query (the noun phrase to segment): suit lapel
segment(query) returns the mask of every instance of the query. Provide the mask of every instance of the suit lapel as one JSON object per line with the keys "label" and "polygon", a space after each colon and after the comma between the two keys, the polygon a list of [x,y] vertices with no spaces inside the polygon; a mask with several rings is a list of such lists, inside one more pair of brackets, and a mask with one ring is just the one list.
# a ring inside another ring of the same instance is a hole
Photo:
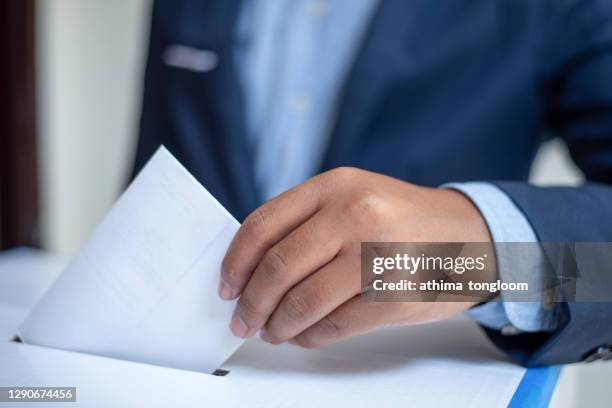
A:
{"label": "suit lapel", "polygon": [[244,97],[234,59],[234,51],[235,29],[241,6],[241,0],[206,1],[196,0],[186,0],[186,6],[183,10],[184,17],[182,21],[187,21],[185,29],[189,31],[188,35],[196,38],[202,46],[209,49],[218,56],[218,63],[215,69],[207,74],[206,89],[210,94],[207,119],[219,124],[214,133],[206,136],[214,151],[214,160],[221,171],[222,182],[236,211],[237,218],[242,218],[255,208],[258,203],[253,171],[253,154],[247,142]]}
{"label": "suit lapel", "polygon": [[226,170],[233,200],[245,216],[259,205],[258,201],[254,173],[254,162],[253,153],[247,140],[246,127],[245,100],[242,88],[240,84],[238,71],[234,59],[234,49],[235,29],[242,1],[236,0],[225,0],[214,4],[223,3],[221,21],[225,22],[219,27],[222,32],[219,39],[222,45],[220,51],[221,59],[226,63],[220,66],[216,100],[218,104],[218,109],[228,134],[222,135],[213,135],[220,140],[221,151],[223,155],[222,162],[227,166]]}
{"label": "suit lapel", "polygon": [[392,41],[399,41],[393,33],[398,24],[402,24],[404,10],[396,10],[397,3],[387,0],[381,0],[377,10],[374,14],[355,60],[347,78],[339,99],[338,113],[333,129],[328,149],[321,170],[325,171],[339,166],[356,165],[355,158],[361,157],[359,149],[363,144],[363,138],[367,137],[365,128],[386,86],[395,75],[401,64],[397,57],[397,45]]}

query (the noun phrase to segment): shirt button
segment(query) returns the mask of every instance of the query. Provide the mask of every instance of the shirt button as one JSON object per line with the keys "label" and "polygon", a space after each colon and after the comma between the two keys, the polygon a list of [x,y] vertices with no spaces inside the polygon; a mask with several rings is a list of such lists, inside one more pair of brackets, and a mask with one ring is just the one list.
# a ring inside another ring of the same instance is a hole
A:
{"label": "shirt button", "polygon": [[599,346],[594,352],[587,356],[584,360],[586,362],[591,362],[599,360],[611,360],[612,358],[612,348],[607,346]]}
{"label": "shirt button", "polygon": [[546,290],[545,288],[542,298],[543,298],[542,303],[542,308],[546,310],[551,310],[554,308],[555,304],[555,297],[554,288],[547,288]]}

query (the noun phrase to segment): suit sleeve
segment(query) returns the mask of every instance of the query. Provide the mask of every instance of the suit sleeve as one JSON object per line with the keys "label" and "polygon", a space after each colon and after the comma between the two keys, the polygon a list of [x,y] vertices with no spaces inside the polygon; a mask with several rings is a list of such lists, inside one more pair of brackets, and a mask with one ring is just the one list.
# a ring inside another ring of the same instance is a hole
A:
{"label": "suit sleeve", "polygon": [[[566,142],[573,160],[584,173],[587,182],[578,187],[537,187],[521,182],[497,182],[497,186],[507,193],[528,219],[540,242],[612,242],[612,3],[608,0],[595,1],[562,1],[555,3],[561,9],[546,19],[538,53],[538,81],[541,85],[546,113],[546,130],[559,136]],[[612,303],[578,301],[565,304],[567,320],[552,334],[530,334],[507,338],[492,330],[486,330],[490,338],[515,359],[528,366],[533,366],[583,361],[599,347],[612,347]],[[610,265],[602,265],[600,273],[612,273]]]}

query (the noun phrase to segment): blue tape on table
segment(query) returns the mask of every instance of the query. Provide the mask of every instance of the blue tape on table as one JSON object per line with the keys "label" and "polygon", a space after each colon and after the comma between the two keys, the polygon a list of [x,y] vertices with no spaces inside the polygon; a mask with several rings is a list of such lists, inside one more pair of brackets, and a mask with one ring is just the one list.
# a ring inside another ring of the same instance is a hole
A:
{"label": "blue tape on table", "polygon": [[527,369],[513,397],[508,406],[511,408],[528,407],[548,407],[560,373],[562,366],[551,366],[547,367],[543,367]]}

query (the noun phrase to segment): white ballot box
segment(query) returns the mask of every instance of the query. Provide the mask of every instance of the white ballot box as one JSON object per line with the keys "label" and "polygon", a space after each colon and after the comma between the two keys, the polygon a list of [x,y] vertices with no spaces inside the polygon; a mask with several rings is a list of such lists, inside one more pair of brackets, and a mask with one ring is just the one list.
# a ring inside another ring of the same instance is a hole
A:
{"label": "white ballot box", "polygon": [[[557,367],[527,370],[507,361],[503,354],[492,346],[472,321],[464,317],[436,324],[382,330],[318,350],[304,350],[290,345],[272,346],[255,339],[247,341],[222,367],[230,372],[224,376],[170,368],[44,347],[16,343],[11,340],[30,309],[61,270],[63,263],[57,258],[35,251],[22,249],[0,254],[0,387],[36,386],[76,387],[76,402],[53,403],[52,407],[170,407],[190,406],[253,407],[371,406],[458,407],[547,406],[559,371]],[[40,403],[18,403],[17,407],[42,407]]]}

